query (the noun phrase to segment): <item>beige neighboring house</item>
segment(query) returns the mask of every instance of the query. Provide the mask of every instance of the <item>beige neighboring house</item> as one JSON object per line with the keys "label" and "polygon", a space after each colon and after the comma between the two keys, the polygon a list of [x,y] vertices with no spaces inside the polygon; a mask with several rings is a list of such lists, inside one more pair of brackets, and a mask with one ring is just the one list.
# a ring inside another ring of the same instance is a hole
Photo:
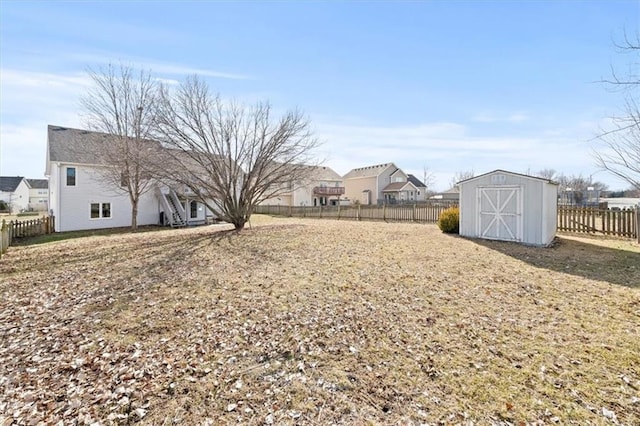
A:
{"label": "beige neighboring house", "polygon": [[289,189],[279,196],[268,199],[259,204],[263,205],[302,206],[315,206],[338,205],[343,197],[345,190],[342,177],[329,167],[323,166],[308,166],[308,178],[303,182],[296,183],[292,182],[289,185]]}
{"label": "beige neighboring house", "polygon": [[345,196],[352,204],[357,203],[364,205],[407,203],[424,201],[426,189],[423,183],[412,175],[408,175],[393,163],[382,164],[357,168],[352,170],[344,176]]}
{"label": "beige neighboring house", "polygon": [[48,197],[49,193],[48,188],[48,179],[25,179],[27,185],[29,189],[29,193],[28,210],[35,211],[48,211]]}

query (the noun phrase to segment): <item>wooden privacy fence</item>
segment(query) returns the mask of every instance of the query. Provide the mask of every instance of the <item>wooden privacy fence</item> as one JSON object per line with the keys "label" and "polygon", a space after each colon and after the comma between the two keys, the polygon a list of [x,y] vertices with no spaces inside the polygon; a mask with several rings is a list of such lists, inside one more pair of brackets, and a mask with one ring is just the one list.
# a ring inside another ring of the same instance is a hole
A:
{"label": "wooden privacy fence", "polygon": [[309,218],[323,218],[365,220],[399,221],[410,222],[437,222],[441,212],[452,206],[456,206],[456,204],[444,203],[435,203],[431,204],[409,204],[395,205],[367,206],[360,205],[352,206],[316,206],[311,207],[303,206],[299,207],[287,206],[257,206],[254,213],[282,216]]}
{"label": "wooden privacy fence", "polygon": [[620,210],[588,208],[558,206],[558,221],[557,230],[576,233],[584,233],[610,235],[632,238],[637,238],[640,243],[640,236],[637,234],[640,227],[640,209],[626,209]]}
{"label": "wooden privacy fence", "polygon": [[[364,220],[376,220],[432,223],[437,221],[441,212],[448,208],[457,205],[452,203],[435,203],[429,204],[370,206],[325,206],[319,207],[265,206],[257,206],[255,213],[280,216]],[[557,230],[563,232],[597,234],[619,236],[629,238],[637,238],[640,243],[640,209],[615,210],[558,206]]]}
{"label": "wooden privacy fence", "polygon": [[54,231],[55,218],[53,216],[37,219],[21,221],[17,220],[8,222],[3,219],[0,228],[0,257],[17,238],[31,237],[53,233]]}

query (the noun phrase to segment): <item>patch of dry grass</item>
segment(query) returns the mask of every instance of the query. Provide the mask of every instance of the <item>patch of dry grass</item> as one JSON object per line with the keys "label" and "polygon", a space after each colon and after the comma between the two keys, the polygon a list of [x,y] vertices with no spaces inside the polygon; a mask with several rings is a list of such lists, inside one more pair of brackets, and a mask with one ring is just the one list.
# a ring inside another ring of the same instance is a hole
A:
{"label": "patch of dry grass", "polygon": [[345,222],[254,217],[253,228],[237,234],[219,226],[63,241],[35,246],[12,247],[0,263],[0,417],[14,422],[68,420],[158,424],[223,424],[227,423],[286,424],[552,423],[640,423],[640,247],[624,241],[561,237],[553,249],[540,249],[499,242],[473,241],[443,234],[433,225]]}

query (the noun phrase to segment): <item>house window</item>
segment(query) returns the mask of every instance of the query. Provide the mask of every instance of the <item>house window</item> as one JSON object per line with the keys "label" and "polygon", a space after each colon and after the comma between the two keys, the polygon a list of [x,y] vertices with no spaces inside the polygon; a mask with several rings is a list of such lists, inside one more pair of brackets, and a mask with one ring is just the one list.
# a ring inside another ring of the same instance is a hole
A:
{"label": "house window", "polygon": [[90,208],[90,219],[98,219],[111,218],[111,203],[91,203]]}
{"label": "house window", "polygon": [[123,187],[127,187],[129,182],[128,175],[127,173],[123,172],[120,177],[120,186]]}
{"label": "house window", "polygon": [[198,203],[195,201],[191,201],[190,204],[190,218],[195,219],[193,218],[197,218],[198,214]]}
{"label": "house window", "polygon": [[76,168],[74,167],[67,167],[66,170],[66,185],[69,186],[76,186]]}

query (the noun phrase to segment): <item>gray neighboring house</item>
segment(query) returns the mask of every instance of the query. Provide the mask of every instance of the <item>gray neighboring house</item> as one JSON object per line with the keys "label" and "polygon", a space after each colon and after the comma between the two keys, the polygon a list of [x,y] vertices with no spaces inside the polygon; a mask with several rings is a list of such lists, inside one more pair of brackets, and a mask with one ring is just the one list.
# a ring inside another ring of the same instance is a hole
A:
{"label": "gray neighboring house", "polygon": [[25,178],[20,176],[2,176],[0,179],[0,200],[8,204],[11,212],[15,213],[28,209],[29,199],[29,188]]}
{"label": "gray neighboring house", "polygon": [[412,174],[407,174],[407,180],[415,186],[419,192],[417,198],[418,201],[424,201],[428,198],[426,197],[428,188],[427,187],[423,182],[414,175]]}
{"label": "gray neighboring house", "polygon": [[447,190],[436,194],[428,198],[431,200],[439,200],[446,201],[455,202],[459,201],[460,196],[460,192],[459,187],[455,186]]}

